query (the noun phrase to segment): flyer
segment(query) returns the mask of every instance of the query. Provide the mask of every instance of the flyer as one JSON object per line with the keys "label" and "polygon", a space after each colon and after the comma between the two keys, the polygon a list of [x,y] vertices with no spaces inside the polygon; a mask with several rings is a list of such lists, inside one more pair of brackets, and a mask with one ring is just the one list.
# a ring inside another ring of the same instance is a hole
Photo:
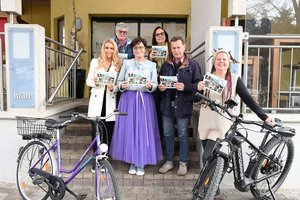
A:
{"label": "flyer", "polygon": [[104,71],[97,74],[97,75],[99,83],[99,84],[106,85],[110,83],[114,85],[115,84],[115,80],[114,73],[110,72],[106,72]]}
{"label": "flyer", "polygon": [[206,88],[210,90],[219,94],[221,94],[224,88],[226,87],[227,81],[214,75],[210,73],[206,73],[204,77],[204,83]]}
{"label": "flyer", "polygon": [[131,84],[141,84],[145,85],[147,80],[147,76],[144,74],[140,72],[132,71],[133,72],[129,72],[128,75],[128,83]]}
{"label": "flyer", "polygon": [[175,85],[173,84],[178,82],[177,76],[160,76],[160,83],[167,87],[168,88],[176,88],[173,86]]}
{"label": "flyer", "polygon": [[167,46],[152,46],[152,50],[154,58],[166,58],[167,56],[168,49]]}

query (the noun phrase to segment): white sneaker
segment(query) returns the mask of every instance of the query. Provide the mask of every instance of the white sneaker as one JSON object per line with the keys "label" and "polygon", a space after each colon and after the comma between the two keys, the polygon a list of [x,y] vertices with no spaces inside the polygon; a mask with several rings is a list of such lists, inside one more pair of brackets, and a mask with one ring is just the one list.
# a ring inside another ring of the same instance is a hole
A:
{"label": "white sneaker", "polygon": [[163,166],[159,169],[159,173],[165,174],[166,173],[174,168],[173,162],[169,161],[166,161]]}
{"label": "white sneaker", "polygon": [[133,175],[137,173],[136,166],[133,164],[132,163],[128,171],[129,174]]}
{"label": "white sneaker", "polygon": [[186,174],[187,174],[187,164],[185,163],[180,162],[179,167],[177,171],[177,175],[182,176]]}
{"label": "white sneaker", "polygon": [[141,176],[143,176],[145,173],[145,171],[143,167],[136,167],[136,175]]}

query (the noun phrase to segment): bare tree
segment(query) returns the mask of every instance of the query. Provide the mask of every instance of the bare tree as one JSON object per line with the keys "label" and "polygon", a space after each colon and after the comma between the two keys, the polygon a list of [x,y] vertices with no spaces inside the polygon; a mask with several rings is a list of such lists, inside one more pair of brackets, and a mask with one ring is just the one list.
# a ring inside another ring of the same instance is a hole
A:
{"label": "bare tree", "polygon": [[261,20],[267,18],[269,19],[272,25],[271,32],[276,33],[282,33],[282,30],[286,33],[287,29],[289,33],[300,33],[300,0],[247,0],[247,20],[251,16],[255,16],[255,20],[260,24],[262,23]]}
{"label": "bare tree", "polygon": [[296,1],[298,0],[292,0],[293,5],[295,13],[296,25],[296,29],[297,33],[300,33],[300,0]]}

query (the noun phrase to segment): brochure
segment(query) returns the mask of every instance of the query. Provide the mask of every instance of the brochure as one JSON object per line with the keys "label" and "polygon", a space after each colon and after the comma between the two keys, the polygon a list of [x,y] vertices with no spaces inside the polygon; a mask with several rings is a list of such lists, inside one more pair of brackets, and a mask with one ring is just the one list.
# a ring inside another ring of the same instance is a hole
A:
{"label": "brochure", "polygon": [[167,56],[168,49],[167,46],[152,46],[152,51],[155,58],[166,58]]}
{"label": "brochure", "polygon": [[132,71],[133,72],[129,72],[128,75],[128,83],[131,84],[141,84],[145,85],[147,80],[147,76],[144,74],[140,72]]}
{"label": "brochure", "polygon": [[206,88],[210,90],[219,94],[221,94],[224,88],[226,87],[227,81],[214,75],[210,73],[206,73],[204,77],[204,83]]}
{"label": "brochure", "polygon": [[178,82],[177,76],[160,76],[160,83],[167,87],[168,88],[176,88],[173,86],[175,85],[173,84]]}
{"label": "brochure", "polygon": [[104,71],[97,74],[97,75],[99,83],[99,84],[106,85],[110,83],[114,85],[115,84],[115,80],[114,73],[110,72],[106,72]]}

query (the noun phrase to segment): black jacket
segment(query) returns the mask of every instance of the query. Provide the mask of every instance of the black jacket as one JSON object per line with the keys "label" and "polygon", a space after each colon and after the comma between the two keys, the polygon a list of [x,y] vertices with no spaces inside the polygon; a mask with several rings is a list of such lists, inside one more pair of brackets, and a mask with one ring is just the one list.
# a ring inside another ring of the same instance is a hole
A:
{"label": "black jacket", "polygon": [[[160,109],[163,115],[168,116],[172,116],[182,118],[187,118],[191,117],[192,113],[193,105],[193,94],[197,89],[197,83],[203,79],[200,67],[197,61],[193,60],[189,58],[185,54],[185,57],[181,65],[177,71],[174,66],[173,61],[169,59],[163,63],[159,75],[168,76],[177,76],[178,82],[184,83],[184,91],[179,91],[175,89],[167,89],[163,92],[161,92]],[[172,101],[174,101],[173,106],[171,104]]]}

